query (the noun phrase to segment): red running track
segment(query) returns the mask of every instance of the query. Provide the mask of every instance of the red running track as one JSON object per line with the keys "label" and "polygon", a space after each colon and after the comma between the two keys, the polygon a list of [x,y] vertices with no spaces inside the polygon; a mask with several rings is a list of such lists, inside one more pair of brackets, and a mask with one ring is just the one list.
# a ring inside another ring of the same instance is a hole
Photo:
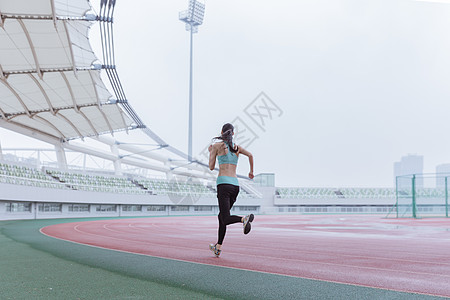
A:
{"label": "red running track", "polygon": [[156,218],[121,219],[58,224],[42,228],[41,232],[52,237],[94,246],[140,254],[206,264],[320,280],[400,291],[450,297],[450,219],[383,219],[379,216],[255,216],[252,230],[249,235],[242,234],[242,224],[229,225],[220,258],[215,258],[208,248],[209,243],[215,243],[217,232],[217,217],[178,217]]}

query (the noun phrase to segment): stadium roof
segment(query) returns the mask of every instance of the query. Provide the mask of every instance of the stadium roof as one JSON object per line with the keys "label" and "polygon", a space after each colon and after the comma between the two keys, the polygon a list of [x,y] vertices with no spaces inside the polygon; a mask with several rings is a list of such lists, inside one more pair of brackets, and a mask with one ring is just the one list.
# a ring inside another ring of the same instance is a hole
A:
{"label": "stadium roof", "polygon": [[[113,16],[116,0],[100,0],[100,13],[95,16],[88,0],[0,0],[0,126],[8,129],[64,148],[131,165],[189,176],[207,176],[203,174],[207,169],[207,165],[190,157],[183,152],[169,145],[142,122],[138,115],[129,104],[122,87],[116,70],[113,39]],[[145,150],[127,148],[126,150],[140,156],[139,161],[129,155],[121,155],[95,151],[85,146],[83,147],[68,141],[87,137],[91,137],[111,146],[125,147],[122,142],[106,140],[102,134],[128,130],[138,128],[157,144],[155,149]],[[88,36],[89,29],[94,22],[99,22],[102,41],[102,62],[97,58],[91,47]],[[114,99],[101,80],[100,71],[106,73],[114,94]],[[159,150],[167,154],[175,154],[178,159],[157,155],[148,151]],[[194,169],[202,174],[193,174]],[[159,166],[163,161],[164,167]]]}
{"label": "stadium roof", "polygon": [[26,128],[63,141],[114,132],[120,130],[127,130],[133,127],[133,121],[112,98],[99,76],[101,66],[93,64],[97,59],[88,41],[88,31],[96,16],[85,15],[91,8],[89,2],[85,0],[60,1],[56,0],[34,0],[30,1],[0,0],[0,119],[4,125]]}

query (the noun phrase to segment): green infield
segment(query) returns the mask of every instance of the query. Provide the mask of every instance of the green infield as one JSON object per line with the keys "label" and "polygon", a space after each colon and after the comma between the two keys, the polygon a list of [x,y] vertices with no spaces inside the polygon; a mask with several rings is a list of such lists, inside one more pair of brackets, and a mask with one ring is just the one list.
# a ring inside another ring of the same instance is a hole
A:
{"label": "green infield", "polygon": [[40,233],[39,229],[48,225],[94,219],[60,219],[52,220],[0,221],[0,283],[1,299],[409,299],[443,299],[438,297],[406,293],[292,277],[191,263],[115,251],[82,245],[51,238]]}

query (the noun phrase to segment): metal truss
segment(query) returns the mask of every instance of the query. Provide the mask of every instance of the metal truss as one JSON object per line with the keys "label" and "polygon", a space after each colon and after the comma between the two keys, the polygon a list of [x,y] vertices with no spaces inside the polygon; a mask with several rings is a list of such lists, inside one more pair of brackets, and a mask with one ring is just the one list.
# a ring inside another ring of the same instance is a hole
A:
{"label": "metal truss", "polygon": [[128,102],[117,72],[116,67],[114,48],[113,25],[113,18],[116,0],[102,0],[100,6],[100,12],[97,19],[100,23],[100,29],[102,45],[103,63],[102,68],[105,69],[107,75],[115,94],[117,101],[129,115],[136,124],[136,127],[142,129],[145,134],[158,143],[161,149],[165,149],[175,154],[188,161],[207,167],[207,165],[199,161],[194,160],[185,153],[169,145],[160,137],[145,125],[138,115]]}

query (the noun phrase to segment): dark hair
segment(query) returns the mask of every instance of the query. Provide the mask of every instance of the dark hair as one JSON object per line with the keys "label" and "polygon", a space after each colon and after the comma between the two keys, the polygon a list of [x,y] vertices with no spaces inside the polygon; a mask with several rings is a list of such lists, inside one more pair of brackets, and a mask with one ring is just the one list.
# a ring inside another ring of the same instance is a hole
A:
{"label": "dark hair", "polygon": [[236,153],[238,149],[233,147],[233,138],[234,126],[231,124],[229,123],[225,123],[222,128],[222,132],[221,136],[215,137],[212,139],[217,139],[221,140],[226,143],[229,147],[229,148],[232,153]]}

